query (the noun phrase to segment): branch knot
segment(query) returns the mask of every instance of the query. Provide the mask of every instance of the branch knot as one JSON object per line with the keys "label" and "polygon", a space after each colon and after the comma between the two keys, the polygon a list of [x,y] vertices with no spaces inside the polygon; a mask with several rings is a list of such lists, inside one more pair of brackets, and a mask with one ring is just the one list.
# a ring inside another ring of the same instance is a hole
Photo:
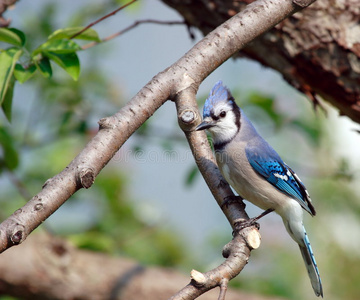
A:
{"label": "branch knot", "polygon": [[112,122],[114,121],[110,119],[113,117],[105,117],[107,118],[103,118],[98,121],[99,127],[101,129],[114,129],[115,127],[114,123]]}
{"label": "branch knot", "polygon": [[16,245],[20,244],[23,240],[24,234],[25,229],[23,225],[17,224],[10,235],[10,239],[13,244]]}

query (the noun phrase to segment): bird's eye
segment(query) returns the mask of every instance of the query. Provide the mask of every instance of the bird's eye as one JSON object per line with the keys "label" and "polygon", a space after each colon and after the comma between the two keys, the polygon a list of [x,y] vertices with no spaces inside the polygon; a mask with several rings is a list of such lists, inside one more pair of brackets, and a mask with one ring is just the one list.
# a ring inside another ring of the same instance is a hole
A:
{"label": "bird's eye", "polygon": [[226,111],[221,111],[220,116],[222,118],[224,118],[226,115]]}

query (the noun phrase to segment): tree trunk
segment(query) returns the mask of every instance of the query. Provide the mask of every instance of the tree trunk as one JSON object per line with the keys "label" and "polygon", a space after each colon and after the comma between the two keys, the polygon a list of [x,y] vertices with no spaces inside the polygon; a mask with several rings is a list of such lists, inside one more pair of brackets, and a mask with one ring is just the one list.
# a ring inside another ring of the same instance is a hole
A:
{"label": "tree trunk", "polygon": [[[341,115],[346,115],[356,122],[360,124],[360,0],[318,0],[309,7],[288,18],[274,28],[255,40],[240,52],[238,56],[246,56],[280,72],[286,81],[309,97],[315,105],[319,104],[319,96],[337,107]],[[182,1],[176,0],[162,0],[163,2],[177,10],[191,26],[197,27],[205,35],[241,10],[253,0],[238,1],[230,0],[219,1],[215,0],[205,0],[201,1],[195,0]]]}

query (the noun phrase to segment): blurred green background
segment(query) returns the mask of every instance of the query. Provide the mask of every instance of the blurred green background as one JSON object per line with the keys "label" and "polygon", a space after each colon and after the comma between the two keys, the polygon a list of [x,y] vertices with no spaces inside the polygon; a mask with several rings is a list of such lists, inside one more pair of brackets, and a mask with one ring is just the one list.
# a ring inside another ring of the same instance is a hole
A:
{"label": "blurred green background", "polygon": [[[196,168],[185,138],[177,125],[176,111],[173,103],[167,103],[130,139],[98,177],[90,190],[81,190],[42,225],[42,229],[66,237],[79,247],[135,258],[144,264],[171,266],[188,273],[193,267],[203,272],[221,263],[221,248],[231,239],[231,229],[212,197]],[[0,206],[0,218],[4,219],[39,191],[46,180],[61,171],[76,155],[96,132],[98,119],[114,113],[152,77],[182,56],[195,42],[191,41],[185,26],[167,26],[143,25],[114,40],[79,53],[82,74],[77,82],[55,65],[52,79],[46,79],[36,76],[26,83],[15,87],[12,124],[4,116],[0,116]],[[220,78],[229,86],[239,104],[261,133],[303,180],[309,191],[318,214],[315,218],[305,216],[305,223],[323,280],[325,299],[360,299],[360,222],[358,134],[352,130],[359,127],[326,105],[327,114],[320,109],[315,112],[310,102],[285,83],[278,74],[245,59],[228,61],[205,80],[198,94],[201,107],[212,85]],[[249,264],[231,285],[247,291],[267,295],[278,295],[290,299],[308,299],[315,298],[297,247],[286,233],[280,218],[273,214],[261,220],[262,246],[253,252]],[[20,2],[7,16],[12,18],[12,26],[24,31],[27,36],[27,47],[32,50],[58,28],[85,25],[116,8],[119,1],[38,1]],[[158,0],[135,5],[94,27],[103,38],[141,19],[179,20],[179,16]],[[248,211],[252,217],[261,211],[249,204]],[[197,40],[202,37],[195,31]]]}

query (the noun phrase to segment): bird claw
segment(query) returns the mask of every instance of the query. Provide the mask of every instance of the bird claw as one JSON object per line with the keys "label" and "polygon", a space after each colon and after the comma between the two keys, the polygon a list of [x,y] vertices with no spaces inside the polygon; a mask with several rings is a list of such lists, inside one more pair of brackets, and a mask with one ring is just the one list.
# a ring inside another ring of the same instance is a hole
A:
{"label": "bird claw", "polygon": [[251,218],[247,220],[242,220],[234,223],[234,226],[237,231],[239,231],[243,229],[249,227],[254,226],[259,230],[260,228],[260,224],[256,222],[261,218],[270,213],[274,211],[275,210],[271,208],[269,209],[268,209],[259,215],[255,217]]}
{"label": "bird claw", "polygon": [[258,230],[260,229],[260,225],[257,221],[257,218],[253,218],[246,220],[242,220],[234,223],[234,228],[238,231],[240,231],[248,227],[255,226]]}

